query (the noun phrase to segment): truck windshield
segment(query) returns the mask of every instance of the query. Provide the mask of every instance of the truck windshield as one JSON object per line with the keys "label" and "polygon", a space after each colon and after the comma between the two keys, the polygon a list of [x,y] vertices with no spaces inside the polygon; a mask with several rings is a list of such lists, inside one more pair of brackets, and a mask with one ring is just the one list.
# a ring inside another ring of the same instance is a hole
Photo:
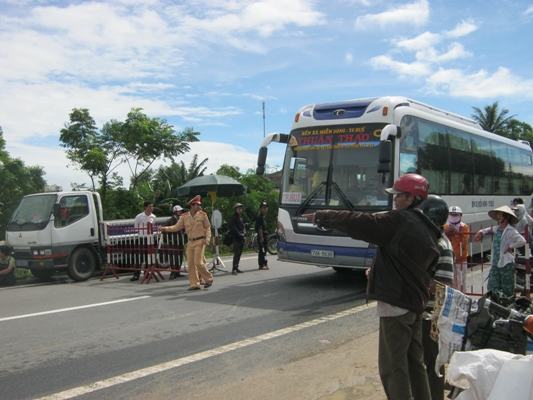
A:
{"label": "truck windshield", "polygon": [[285,158],[283,171],[281,204],[286,205],[298,205],[302,210],[310,208],[368,209],[383,209],[389,205],[389,197],[384,191],[385,186],[381,181],[381,176],[377,173],[379,136],[383,124],[363,124],[357,125],[324,126],[299,129],[292,131]]}
{"label": "truck windshield", "polygon": [[39,230],[44,229],[48,223],[53,207],[57,200],[57,194],[42,194],[44,195],[32,196],[28,196],[23,198],[17,208],[14,212],[7,226],[7,231],[22,231]]}

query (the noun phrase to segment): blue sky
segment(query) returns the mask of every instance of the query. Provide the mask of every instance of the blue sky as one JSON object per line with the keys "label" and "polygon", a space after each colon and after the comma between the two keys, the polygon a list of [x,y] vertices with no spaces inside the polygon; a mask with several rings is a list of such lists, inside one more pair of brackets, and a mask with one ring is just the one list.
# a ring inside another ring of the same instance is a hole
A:
{"label": "blue sky", "polygon": [[[73,107],[87,107],[99,125],[113,118],[123,120],[131,107],[143,107],[149,116],[163,117],[179,130],[190,126],[201,132],[200,142],[192,145],[192,152],[182,158],[187,164],[194,153],[209,159],[208,170],[213,172],[223,163],[239,166],[243,171],[254,167],[263,133],[261,102],[266,101],[266,132],[289,132],[294,112],[306,104],[387,95],[403,95],[469,117],[473,106],[482,107],[497,100],[519,119],[533,124],[533,53],[530,46],[533,33],[533,2],[500,0],[440,1],[421,0],[401,1],[369,0],[202,0],[180,1],[149,0],[79,1],[44,1],[0,0],[0,122],[9,152],[29,164],[44,166],[48,183],[57,184],[68,190],[71,182],[87,182],[85,175],[68,164],[58,143],[59,132]],[[273,167],[280,166],[283,151],[280,146],[270,150],[268,164]]]}

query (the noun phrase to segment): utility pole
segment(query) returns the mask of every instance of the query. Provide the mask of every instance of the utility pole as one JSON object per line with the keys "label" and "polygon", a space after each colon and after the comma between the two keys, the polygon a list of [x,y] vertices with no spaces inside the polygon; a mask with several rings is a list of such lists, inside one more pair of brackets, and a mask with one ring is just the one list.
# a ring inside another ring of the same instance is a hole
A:
{"label": "utility pole", "polygon": [[265,116],[265,101],[262,101],[262,109],[263,127],[263,137],[265,138],[266,133]]}

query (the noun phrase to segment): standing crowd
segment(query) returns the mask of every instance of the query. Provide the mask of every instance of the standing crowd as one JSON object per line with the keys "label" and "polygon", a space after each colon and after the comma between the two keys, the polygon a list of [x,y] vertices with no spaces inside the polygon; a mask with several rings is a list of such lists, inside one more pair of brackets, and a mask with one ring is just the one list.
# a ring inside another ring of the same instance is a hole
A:
{"label": "standing crowd", "polygon": [[[379,319],[379,341],[378,360],[379,374],[388,400],[440,400],[444,398],[444,378],[435,374],[434,367],[439,345],[430,337],[431,320],[423,318],[431,307],[436,285],[440,283],[462,291],[466,289],[467,264],[469,260],[469,246],[470,226],[462,221],[463,212],[458,205],[449,205],[438,196],[429,195],[429,184],[423,176],[411,173],[399,177],[387,192],[393,195],[394,210],[388,212],[378,213],[351,211],[323,210],[305,216],[319,227],[340,230],[353,238],[375,244],[378,248],[374,264],[367,272],[367,297],[377,301],[377,312]],[[488,212],[489,217],[496,222],[495,226],[481,229],[475,233],[474,240],[479,241],[485,236],[492,236],[491,268],[489,274],[488,290],[514,296],[515,254],[527,243],[522,234],[526,225],[532,228],[533,222],[520,199],[515,199],[512,206],[500,206]]]}
{"label": "standing crowd", "polygon": [[[162,233],[170,234],[182,231],[187,239],[186,249],[187,269],[189,281],[189,290],[198,290],[202,287],[207,288],[213,285],[213,274],[208,270],[205,255],[205,247],[211,243],[211,225],[207,213],[201,209],[202,199],[198,194],[188,202],[189,211],[184,210],[178,204],[173,210],[180,215],[175,216],[175,222],[159,228]],[[240,203],[236,203],[233,208],[234,212],[228,223],[228,239],[226,243],[230,245],[233,251],[232,274],[236,275],[243,272],[239,267],[240,260],[244,247],[246,232],[246,227],[243,217],[244,206]],[[258,261],[260,271],[268,268],[268,262],[266,256],[266,250],[268,234],[265,219],[268,212],[268,205],[265,201],[259,205],[259,212],[255,222],[255,227],[258,237],[259,252]]]}

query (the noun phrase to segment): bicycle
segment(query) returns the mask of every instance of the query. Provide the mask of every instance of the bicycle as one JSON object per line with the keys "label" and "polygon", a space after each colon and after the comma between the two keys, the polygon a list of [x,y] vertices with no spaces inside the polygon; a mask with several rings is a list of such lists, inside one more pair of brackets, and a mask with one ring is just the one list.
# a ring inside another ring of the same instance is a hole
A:
{"label": "bicycle", "polygon": [[[258,236],[256,232],[252,232],[245,240],[245,248],[252,248],[257,254],[259,251],[259,247]],[[273,255],[277,255],[277,234],[273,233],[268,235],[267,240],[267,244],[266,249],[269,254]]]}

